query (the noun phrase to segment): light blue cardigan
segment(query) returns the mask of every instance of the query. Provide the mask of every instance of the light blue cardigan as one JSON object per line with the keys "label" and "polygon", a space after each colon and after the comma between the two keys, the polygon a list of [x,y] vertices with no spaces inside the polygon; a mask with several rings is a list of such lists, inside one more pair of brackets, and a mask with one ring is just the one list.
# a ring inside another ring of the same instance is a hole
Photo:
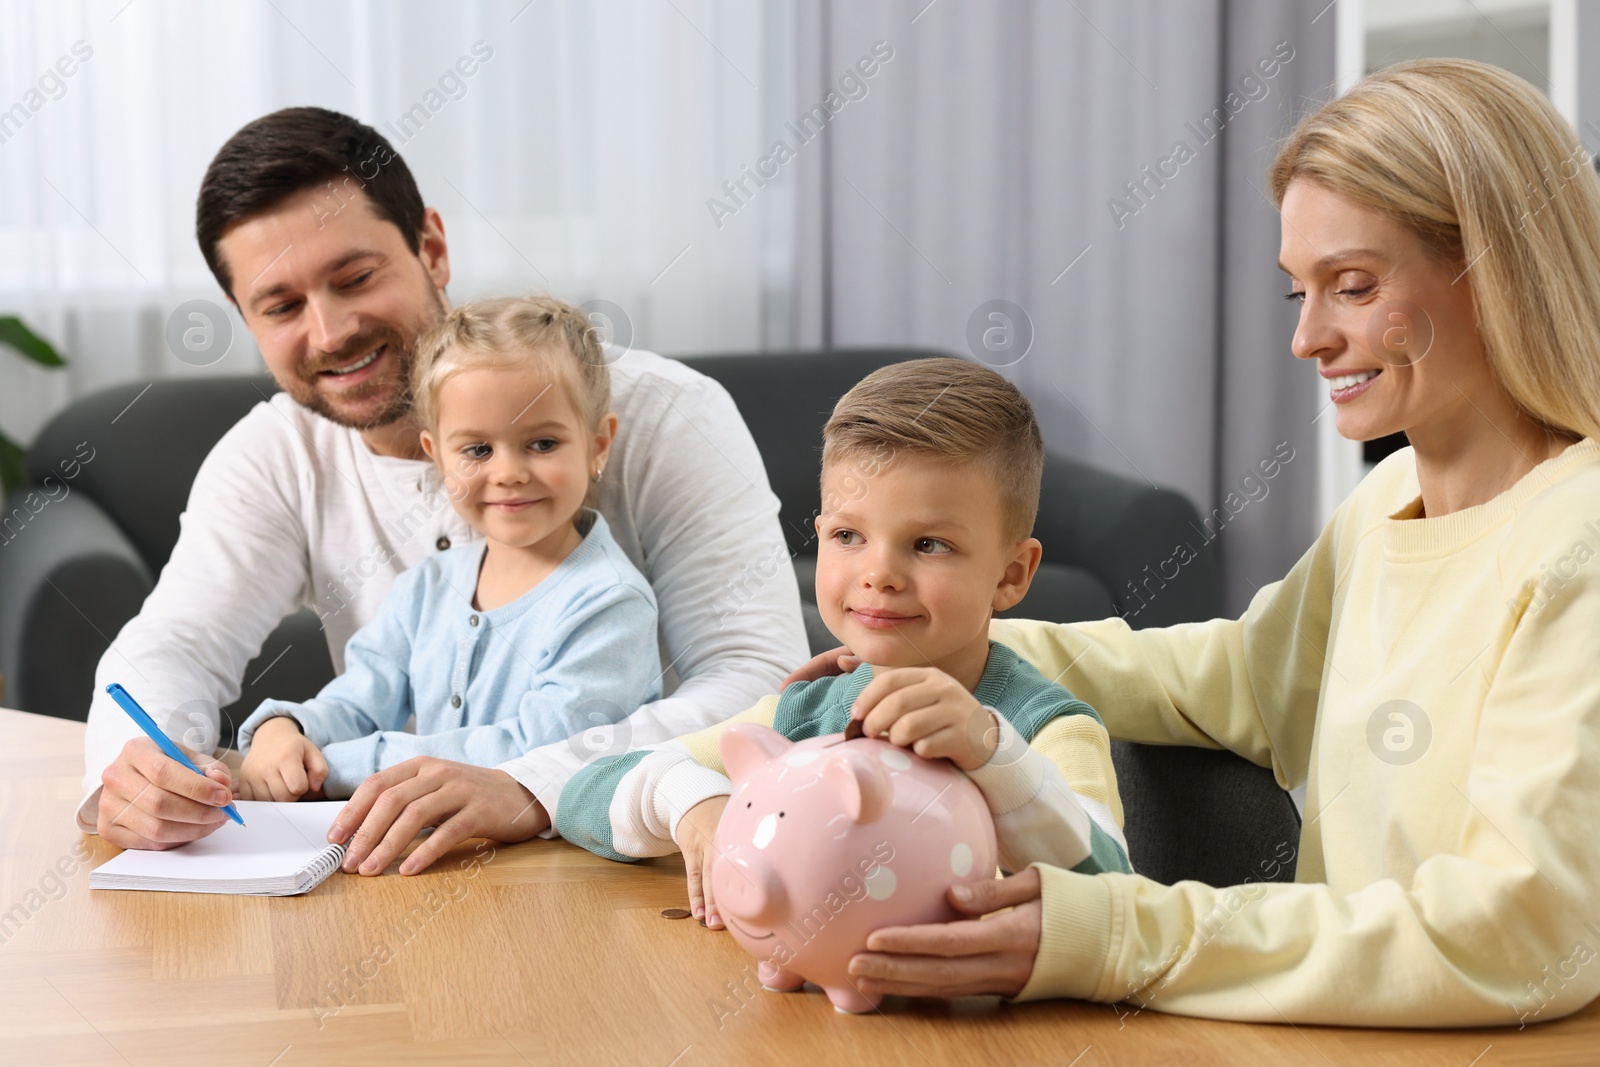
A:
{"label": "light blue cardigan", "polygon": [[[240,748],[247,753],[254,730],[271,716],[292,715],[330,765],[323,792],[330,798],[348,797],[367,775],[414,756],[430,755],[483,766],[494,766],[597,725],[616,722],[661,696],[656,603],[650,586],[614,541],[604,517],[590,510],[593,522],[583,542],[541,583],[512,602],[486,612],[471,607],[486,543],[465,544],[429,558],[397,577],[375,617],[348,640],[345,672],[305,703],[265,700],[237,731]],[[401,729],[416,714],[416,734]]]}

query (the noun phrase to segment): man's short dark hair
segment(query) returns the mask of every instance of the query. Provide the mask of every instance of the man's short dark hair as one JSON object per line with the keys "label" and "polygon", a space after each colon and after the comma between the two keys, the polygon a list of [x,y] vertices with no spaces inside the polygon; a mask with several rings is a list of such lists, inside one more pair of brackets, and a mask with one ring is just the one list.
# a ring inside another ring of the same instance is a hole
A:
{"label": "man's short dark hair", "polygon": [[289,197],[313,187],[328,187],[329,211],[331,215],[357,191],[364,192],[379,217],[396,225],[413,253],[419,251],[424,219],[424,204],[414,178],[401,157],[378,131],[348,116],[324,108],[298,107],[276,111],[242,127],[221,147],[206,171],[197,200],[196,235],[206,262],[224,291],[233,296],[233,280],[217,246],[224,233],[234,224],[275,207]]}

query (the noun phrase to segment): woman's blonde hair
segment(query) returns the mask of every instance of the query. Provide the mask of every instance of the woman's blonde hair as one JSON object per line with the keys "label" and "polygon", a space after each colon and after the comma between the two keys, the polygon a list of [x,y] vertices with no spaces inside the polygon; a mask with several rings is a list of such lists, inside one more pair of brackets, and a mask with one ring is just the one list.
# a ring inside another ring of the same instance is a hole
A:
{"label": "woman's blonde hair", "polygon": [[553,372],[568,387],[571,400],[591,431],[596,430],[610,405],[610,381],[604,352],[589,319],[581,309],[550,296],[538,295],[480,300],[457,307],[418,340],[411,376],[412,407],[421,426],[436,435],[438,428],[437,394],[445,382],[465,369],[483,367],[513,367],[533,362]]}
{"label": "woman's blonde hair", "polygon": [[1543,94],[1521,78],[1494,66],[1466,60],[1422,60],[1380,69],[1300,122],[1268,171],[1272,198],[1279,207],[1292,180],[1303,178],[1398,221],[1416,233],[1434,257],[1458,266],[1468,279],[1489,368],[1522,411],[1553,430],[1600,438],[1600,181],[1577,135]]}

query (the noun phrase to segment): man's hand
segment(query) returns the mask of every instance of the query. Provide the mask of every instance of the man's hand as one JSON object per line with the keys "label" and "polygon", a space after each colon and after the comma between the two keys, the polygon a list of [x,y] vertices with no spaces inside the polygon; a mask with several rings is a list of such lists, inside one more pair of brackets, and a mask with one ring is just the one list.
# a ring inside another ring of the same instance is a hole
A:
{"label": "man's hand", "polygon": [[240,797],[246,800],[295,801],[308,794],[320,793],[328,772],[328,766],[319,749],[303,735],[296,720],[287,716],[278,716],[263,723],[255,730],[250,749],[240,768]]}
{"label": "man's hand", "polygon": [[808,661],[784,679],[780,686],[780,691],[795,681],[812,681],[853,671],[862,661],[851,653],[846,647],[841,646],[816,656]]}
{"label": "man's hand", "polygon": [[[1010,877],[951,886],[948,898],[958,911],[973,918],[951,922],[879,929],[868,936],[867,951],[850,959],[847,969],[860,993],[868,995],[892,994],[948,998],[973,995],[1017,995],[1030,980],[1040,946],[1042,906],[1039,871],[1031,867]],[[981,917],[1007,908],[1011,911],[985,919]]]}
{"label": "man's hand", "polygon": [[684,857],[691,913],[696,918],[703,918],[708,928],[719,929],[723,925],[714,903],[710,877],[711,866],[716,857],[714,839],[722,814],[729,800],[726,794],[702,800],[682,816],[677,824],[677,840]]}
{"label": "man's hand", "polygon": [[97,818],[97,832],[111,844],[124,848],[164,850],[207,836],[229,819],[221,809],[233,800],[230,775],[226,767],[214,758],[183,749],[206,774],[203,778],[164,754],[152,740],[143,736],[128,741],[114,762],[103,771]]}
{"label": "man's hand", "polygon": [[511,844],[530,839],[550,826],[548,814],[532,793],[503,771],[420,755],[367,777],[329,828],[329,841],[339,843],[350,840],[342,869],[367,875],[381,874],[426,826],[437,828],[401,865],[400,873],[410,875],[424,870],[455,845],[474,836]]}
{"label": "man's hand", "polygon": [[948,758],[963,770],[975,770],[988,762],[1000,737],[993,717],[964,686],[940,669],[929,667],[906,667],[879,671],[856,699],[851,718],[862,720],[863,736],[883,738],[928,758]]}

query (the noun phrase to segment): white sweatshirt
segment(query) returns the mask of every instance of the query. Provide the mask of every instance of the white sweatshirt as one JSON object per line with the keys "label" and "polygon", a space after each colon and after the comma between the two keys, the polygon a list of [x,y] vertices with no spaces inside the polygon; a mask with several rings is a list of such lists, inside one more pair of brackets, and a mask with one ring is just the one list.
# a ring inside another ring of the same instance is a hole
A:
{"label": "white sweatshirt", "polygon": [[[79,827],[94,831],[101,774],[139,729],[103,691],[109,682],[122,682],[170,736],[200,751],[212,751],[219,735],[220,709],[238,699],[244,669],[282,618],[304,606],[319,613],[335,669],[342,673],[346,641],[371,618],[397,575],[443,548],[481,539],[455,512],[432,463],[374,455],[356,430],[338,426],[279,393],[254,408],[219,441],[196,474],[174,551],[139,614],[123,627],[99,663],[86,734],[85,797],[78,810]],[[761,457],[731,397],[714,379],[652,353],[631,349],[611,364],[612,404],[620,426],[600,489],[598,506],[620,547],[651,583],[659,605],[664,699],[645,706],[615,727],[600,727],[500,765],[555,813],[562,785],[590,759],[666,740],[746,710],[808,656],[796,580]]]}

